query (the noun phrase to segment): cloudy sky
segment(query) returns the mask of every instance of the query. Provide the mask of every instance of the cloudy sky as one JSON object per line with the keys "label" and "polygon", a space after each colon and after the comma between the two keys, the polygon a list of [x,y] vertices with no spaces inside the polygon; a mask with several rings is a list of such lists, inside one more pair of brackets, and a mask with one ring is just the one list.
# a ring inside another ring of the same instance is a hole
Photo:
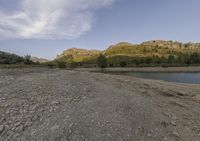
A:
{"label": "cloudy sky", "polygon": [[168,40],[175,40],[185,42],[200,42],[200,0],[0,0],[0,50],[22,55],[31,54],[29,55],[53,59],[59,53],[69,48],[74,47],[90,49],[97,49],[102,50],[113,44],[123,41],[127,41],[133,43],[140,43],[147,40],[161,39]]}

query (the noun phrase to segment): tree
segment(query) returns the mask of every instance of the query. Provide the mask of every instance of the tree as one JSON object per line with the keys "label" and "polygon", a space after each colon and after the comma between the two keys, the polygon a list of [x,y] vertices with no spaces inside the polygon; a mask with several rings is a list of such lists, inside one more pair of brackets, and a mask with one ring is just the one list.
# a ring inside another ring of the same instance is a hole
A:
{"label": "tree", "polygon": [[67,67],[66,62],[62,61],[58,61],[57,63],[59,68],[66,68]]}
{"label": "tree", "polygon": [[100,54],[97,60],[98,66],[98,67],[102,68],[102,69],[107,67],[107,61],[106,57],[102,54]]}
{"label": "tree", "polygon": [[192,53],[190,57],[190,61],[195,64],[199,63],[200,61],[200,54],[196,52],[195,52],[193,53]]}
{"label": "tree", "polygon": [[126,67],[127,65],[128,64],[124,61],[121,61],[120,64],[121,67]]}
{"label": "tree", "polygon": [[171,64],[173,64],[175,62],[175,58],[174,55],[169,55],[168,59],[168,63]]}
{"label": "tree", "polygon": [[24,64],[29,65],[33,63],[31,59],[31,56],[30,55],[26,55],[25,57],[24,55]]}

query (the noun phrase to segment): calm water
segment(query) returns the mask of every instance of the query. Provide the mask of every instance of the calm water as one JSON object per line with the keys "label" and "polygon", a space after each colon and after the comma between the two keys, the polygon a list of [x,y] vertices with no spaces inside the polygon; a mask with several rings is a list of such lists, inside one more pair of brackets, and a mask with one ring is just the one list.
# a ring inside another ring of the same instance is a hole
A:
{"label": "calm water", "polygon": [[119,73],[121,74],[137,77],[150,79],[163,80],[171,82],[190,83],[193,84],[200,84],[200,73],[154,73],[156,72],[152,73],[145,73],[141,72],[143,73],[135,72],[128,72],[126,73]]}

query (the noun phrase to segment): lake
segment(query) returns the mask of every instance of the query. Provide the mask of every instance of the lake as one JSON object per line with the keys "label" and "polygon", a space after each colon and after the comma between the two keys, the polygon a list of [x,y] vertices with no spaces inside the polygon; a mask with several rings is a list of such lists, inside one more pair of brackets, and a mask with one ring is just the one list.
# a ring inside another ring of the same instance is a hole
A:
{"label": "lake", "polygon": [[151,79],[162,80],[172,82],[186,83],[195,84],[200,84],[200,73],[168,73],[148,72],[124,72],[122,73],[118,73],[116,74],[121,74],[131,76],[142,78]]}

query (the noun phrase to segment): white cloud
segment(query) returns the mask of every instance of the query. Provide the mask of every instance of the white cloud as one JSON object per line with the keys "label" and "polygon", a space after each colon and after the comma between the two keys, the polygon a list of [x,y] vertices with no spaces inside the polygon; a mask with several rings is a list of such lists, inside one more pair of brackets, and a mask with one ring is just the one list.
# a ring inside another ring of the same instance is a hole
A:
{"label": "white cloud", "polygon": [[0,38],[14,38],[35,39],[66,39],[77,38],[82,34],[90,30],[93,20],[93,11],[98,8],[104,7],[109,5],[115,0],[19,0],[20,10],[13,12],[15,13],[9,14],[5,13],[5,11],[0,11]]}

